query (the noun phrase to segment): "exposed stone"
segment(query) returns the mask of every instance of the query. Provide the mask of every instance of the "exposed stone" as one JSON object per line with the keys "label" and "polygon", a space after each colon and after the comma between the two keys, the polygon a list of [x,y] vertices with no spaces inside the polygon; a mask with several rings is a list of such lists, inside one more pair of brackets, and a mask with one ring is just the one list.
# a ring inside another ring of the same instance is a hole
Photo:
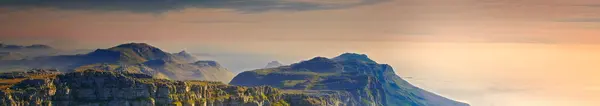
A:
{"label": "exposed stone", "polygon": [[[251,87],[233,86],[224,84],[217,82],[195,81],[175,81],[171,80],[147,78],[142,75],[118,72],[108,72],[88,70],[86,71],[63,74],[48,75],[43,78],[34,78],[29,76],[29,74],[25,74],[25,79],[17,83],[6,89],[0,90],[0,106],[29,106],[33,105],[38,106],[122,106],[269,106],[277,103],[285,105],[316,106],[335,106],[342,105],[342,102],[337,98],[325,96],[319,97],[300,94],[288,94],[283,92],[278,89],[266,86]],[[11,79],[1,79],[4,80],[13,80]]]}

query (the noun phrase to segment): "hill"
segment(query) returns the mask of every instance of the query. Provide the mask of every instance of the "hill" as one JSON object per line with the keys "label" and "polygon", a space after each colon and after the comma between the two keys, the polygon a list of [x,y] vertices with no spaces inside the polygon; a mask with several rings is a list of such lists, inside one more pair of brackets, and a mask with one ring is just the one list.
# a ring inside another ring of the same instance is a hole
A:
{"label": "hill", "polygon": [[244,86],[262,86],[266,85],[278,88],[292,90],[299,90],[303,91],[307,90],[326,91],[342,91],[351,95],[346,98],[350,98],[349,103],[362,106],[468,106],[468,104],[457,102],[437,95],[414,86],[396,75],[392,67],[386,64],[379,64],[369,58],[365,55],[352,53],[346,53],[332,59],[322,57],[318,57],[290,65],[276,68],[269,68],[243,72],[234,77],[230,84]]}
{"label": "hill", "polygon": [[[108,71],[123,71],[135,73],[143,73],[167,79],[180,80],[198,80],[221,81],[225,83],[229,82],[233,76],[233,73],[224,68],[219,65],[198,65],[194,63],[187,63],[184,59],[180,58],[148,44],[142,43],[128,43],[105,49],[98,49],[92,52],[86,54],[74,55],[46,56],[26,60],[4,61],[0,61],[0,63],[6,63],[0,65],[0,67],[4,67],[4,69],[19,70],[24,70],[32,68],[44,68],[57,69],[63,72],[71,72],[89,69],[94,69]],[[219,77],[215,77],[215,75],[220,75]]]}

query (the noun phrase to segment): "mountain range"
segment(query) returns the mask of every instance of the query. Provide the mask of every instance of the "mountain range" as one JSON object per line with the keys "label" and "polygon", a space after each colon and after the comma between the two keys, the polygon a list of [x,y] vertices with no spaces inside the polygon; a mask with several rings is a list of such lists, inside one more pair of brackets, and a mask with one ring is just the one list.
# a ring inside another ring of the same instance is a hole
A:
{"label": "mountain range", "polygon": [[0,105],[125,105],[141,106],[154,105],[170,105],[179,106],[183,105],[226,106],[388,106],[470,106],[467,104],[455,101],[424,90],[413,85],[398,76],[390,65],[377,63],[364,54],[345,53],[333,58],[318,57],[285,66],[277,61],[268,62],[266,68],[242,72],[236,76],[216,61],[201,60],[185,51],[177,53],[169,53],[145,43],[128,43],[105,49],[100,49],[84,54],[73,55],[43,56],[28,59],[6,60],[0,60],[0,71],[18,71],[0,74]]}
{"label": "mountain range", "polygon": [[[137,73],[145,73],[160,78],[179,80],[203,80],[229,82],[234,75],[233,73],[222,67],[217,62],[211,61],[206,61],[188,62],[191,60],[195,60],[195,58],[168,53],[160,49],[145,43],[128,43],[105,49],[98,49],[92,52],[86,54],[70,55],[48,56],[44,56],[26,60],[2,61],[0,67],[4,67],[5,70],[26,70],[32,68],[57,69],[66,72],[70,72],[79,71],[87,69],[93,69],[109,71],[123,71]],[[175,53],[179,55],[183,53]]]}
{"label": "mountain range", "polygon": [[52,47],[48,45],[39,44],[27,45],[20,45],[6,44],[0,43],[0,60],[17,60],[28,59],[45,56],[67,55],[70,55],[84,53],[91,52],[88,50],[83,49],[75,50],[63,50]]}
{"label": "mountain range", "polygon": [[47,45],[37,44],[30,45],[28,46],[18,45],[6,44],[0,43],[0,49],[53,49],[53,48]]}

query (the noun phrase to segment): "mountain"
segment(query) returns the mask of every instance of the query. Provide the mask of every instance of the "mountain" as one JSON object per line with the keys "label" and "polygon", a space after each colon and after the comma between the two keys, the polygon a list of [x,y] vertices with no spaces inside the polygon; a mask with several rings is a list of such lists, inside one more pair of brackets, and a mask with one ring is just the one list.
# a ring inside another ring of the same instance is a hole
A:
{"label": "mountain", "polygon": [[345,102],[351,105],[368,106],[468,106],[468,104],[457,102],[437,95],[414,86],[396,75],[392,67],[386,64],[379,64],[362,54],[349,53],[345,53],[332,59],[323,57],[319,57],[286,66],[275,68],[259,69],[257,70],[242,72],[235,77],[229,84],[243,86],[265,86],[265,85],[288,90],[313,91],[333,91],[344,92],[350,95],[340,97],[349,99]]}
{"label": "mountain", "polygon": [[[224,68],[218,63],[214,61],[198,61],[194,63],[191,64],[197,67],[201,70],[200,73],[204,79],[215,79],[216,81],[220,81],[226,83],[230,82],[232,78],[236,75]],[[226,72],[221,72],[223,71],[228,71]]]}
{"label": "mountain", "polygon": [[335,106],[344,105],[341,98],[326,96],[328,95],[316,95],[290,92],[267,86],[253,87],[233,86],[224,84],[219,82],[197,81],[179,81],[160,79],[156,79],[149,75],[136,73],[87,70],[63,74],[50,70],[37,70],[33,71],[25,72],[0,73],[0,105],[15,106],[192,106],[196,105],[207,106]]}
{"label": "mountain", "polygon": [[6,44],[0,43],[0,49],[53,49],[53,48],[47,45],[37,44],[27,46],[17,45]]}
{"label": "mountain", "polygon": [[27,57],[19,53],[7,52],[0,52],[0,61],[3,60],[21,60],[26,58]]}
{"label": "mountain", "polygon": [[33,44],[35,45],[25,46],[25,48],[32,49],[53,49],[51,46],[39,44]]}
{"label": "mountain", "polygon": [[182,51],[178,53],[173,53],[174,56],[178,57],[178,58],[183,60],[189,63],[195,62],[199,60],[196,58],[196,57],[189,53],[185,51]]}
{"label": "mountain", "polygon": [[274,68],[279,67],[284,65],[277,61],[272,61],[268,63],[265,67],[266,68]]}
{"label": "mountain", "polygon": [[364,54],[350,53],[345,53],[333,58],[332,60],[337,61],[354,61],[370,63],[376,63],[375,61],[371,60],[368,56]]}
{"label": "mountain", "polygon": [[42,56],[47,56],[54,55],[71,53],[71,51],[69,51],[59,50],[47,45],[37,44],[27,46],[19,45],[4,44],[0,43],[0,52],[6,52],[15,53],[23,56],[23,59],[28,58],[30,58]]}
{"label": "mountain", "polygon": [[[122,71],[136,73],[143,73],[155,76],[159,78],[178,80],[204,80],[228,82],[234,77],[233,73],[224,68],[219,65],[198,65],[195,63],[190,63],[172,54],[145,43],[128,43],[105,49],[98,49],[87,54],[75,55],[45,56],[27,60],[12,61],[4,62],[0,61],[0,63],[7,63],[5,64],[0,64],[1,69],[25,70],[21,68],[49,68],[62,70],[64,72],[82,71],[88,69],[94,69],[108,71]],[[3,67],[10,67],[8,68],[1,68]],[[219,75],[218,78],[214,76]]]}
{"label": "mountain", "polygon": [[117,58],[119,59],[114,62],[129,64],[127,63],[134,63],[132,64],[145,62],[151,60],[174,60],[175,62],[175,56],[169,54],[169,53],[165,52],[160,49],[145,43],[129,43],[127,44],[123,44],[107,49],[99,49],[93,52],[88,54],[88,56],[93,57],[106,57]]}
{"label": "mountain", "polygon": [[39,44],[27,45],[29,46],[23,45],[18,45],[4,44],[0,43],[0,52],[5,53],[12,53],[22,55],[23,59],[29,59],[46,56],[70,55],[79,54],[83,54],[91,52],[93,50],[82,49],[68,50],[64,50],[55,48],[48,45]]}

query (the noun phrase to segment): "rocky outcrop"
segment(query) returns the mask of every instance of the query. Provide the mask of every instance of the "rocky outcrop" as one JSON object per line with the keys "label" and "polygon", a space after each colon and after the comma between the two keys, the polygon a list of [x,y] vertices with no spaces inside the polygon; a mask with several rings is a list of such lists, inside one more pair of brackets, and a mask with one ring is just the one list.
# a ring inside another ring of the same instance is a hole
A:
{"label": "rocky outcrop", "polygon": [[[156,105],[161,106],[287,106],[291,105],[296,106],[328,106],[345,105],[341,98],[334,94],[323,95],[319,95],[304,93],[287,93],[276,88],[266,86],[248,87],[226,85],[219,82],[193,81],[176,81],[161,79],[153,79],[150,75],[119,72],[112,72],[89,70],[84,71],[64,74],[52,73],[20,73],[22,77],[3,77],[0,81],[3,86],[0,91],[0,106],[49,106],[53,105],[62,106],[152,106]],[[12,76],[17,73],[8,73],[1,76]]]}

